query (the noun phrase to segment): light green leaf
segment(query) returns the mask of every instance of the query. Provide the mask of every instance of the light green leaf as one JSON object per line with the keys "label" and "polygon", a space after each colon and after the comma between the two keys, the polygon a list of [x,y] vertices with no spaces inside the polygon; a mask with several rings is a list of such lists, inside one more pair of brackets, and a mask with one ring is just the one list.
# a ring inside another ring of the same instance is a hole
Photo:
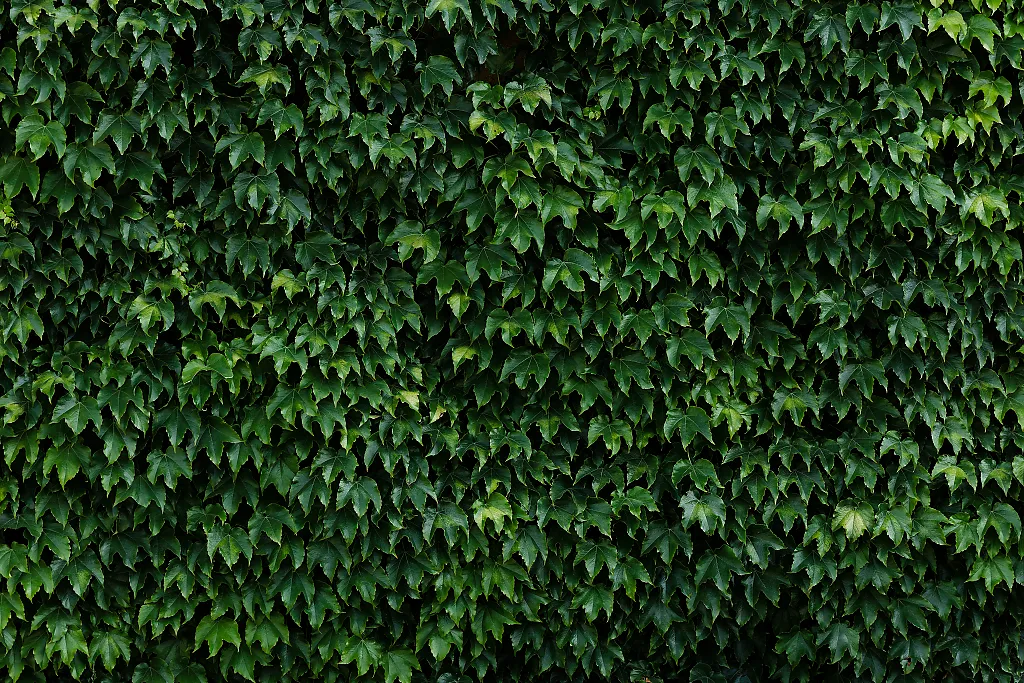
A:
{"label": "light green leaf", "polygon": [[473,503],[472,510],[474,520],[481,531],[485,531],[486,520],[492,520],[499,536],[501,535],[506,517],[512,518],[512,510],[506,497],[495,490],[485,499],[479,499]]}
{"label": "light green leaf", "polygon": [[854,540],[869,530],[874,522],[874,511],[868,503],[863,502],[858,504],[848,503],[841,504],[836,510],[832,524],[833,529],[844,529],[848,540]]}
{"label": "light green leaf", "polygon": [[446,30],[451,31],[452,27],[458,16],[460,11],[467,21],[472,21],[472,13],[467,0],[429,0],[426,7],[425,16],[428,19],[440,12],[442,16]]}

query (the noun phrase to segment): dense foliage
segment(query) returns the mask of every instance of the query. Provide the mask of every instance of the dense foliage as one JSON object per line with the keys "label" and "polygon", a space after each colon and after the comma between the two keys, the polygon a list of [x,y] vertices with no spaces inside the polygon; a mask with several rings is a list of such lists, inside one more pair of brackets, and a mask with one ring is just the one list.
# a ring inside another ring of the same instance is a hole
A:
{"label": "dense foliage", "polygon": [[1019,511],[1024,479],[1024,269],[1020,245],[1024,14],[1005,0],[827,3],[786,0],[339,0],[14,0],[0,14],[0,415],[0,672],[19,681],[667,681],[1016,681],[1024,669],[1024,558]]}

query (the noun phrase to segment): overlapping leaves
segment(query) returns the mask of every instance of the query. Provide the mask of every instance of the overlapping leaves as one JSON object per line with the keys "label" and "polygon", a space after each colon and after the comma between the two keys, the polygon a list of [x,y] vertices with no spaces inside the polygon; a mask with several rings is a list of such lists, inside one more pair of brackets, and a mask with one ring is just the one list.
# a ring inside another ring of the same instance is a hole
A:
{"label": "overlapping leaves", "polygon": [[64,4],[18,0],[0,16],[0,414],[0,637],[0,665],[11,680],[657,681],[1017,680],[1021,675],[1022,391],[1021,148],[1021,12],[1014,2],[668,2],[432,0],[420,3],[217,0]]}

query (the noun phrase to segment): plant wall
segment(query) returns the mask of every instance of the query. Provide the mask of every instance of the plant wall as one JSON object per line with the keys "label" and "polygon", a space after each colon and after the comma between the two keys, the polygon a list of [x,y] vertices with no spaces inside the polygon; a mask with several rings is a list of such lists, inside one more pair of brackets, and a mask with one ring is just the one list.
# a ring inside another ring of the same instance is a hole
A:
{"label": "plant wall", "polygon": [[799,0],[265,0],[12,0],[0,16],[0,668],[10,681],[362,681],[444,683],[471,681],[1019,681],[1024,668],[1021,520],[1024,370],[1022,49],[1024,13],[1008,1],[810,2]]}

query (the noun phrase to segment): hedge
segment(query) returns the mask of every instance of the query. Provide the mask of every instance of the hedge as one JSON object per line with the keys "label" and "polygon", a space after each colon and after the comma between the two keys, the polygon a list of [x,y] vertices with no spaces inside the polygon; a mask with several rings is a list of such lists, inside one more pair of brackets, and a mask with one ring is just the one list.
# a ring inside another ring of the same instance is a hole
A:
{"label": "hedge", "polygon": [[1024,672],[1023,417],[1024,405],[1023,14],[1016,1],[592,0],[13,0],[0,14],[0,444],[0,668],[11,681],[378,681],[403,683],[649,681],[1019,681]]}

